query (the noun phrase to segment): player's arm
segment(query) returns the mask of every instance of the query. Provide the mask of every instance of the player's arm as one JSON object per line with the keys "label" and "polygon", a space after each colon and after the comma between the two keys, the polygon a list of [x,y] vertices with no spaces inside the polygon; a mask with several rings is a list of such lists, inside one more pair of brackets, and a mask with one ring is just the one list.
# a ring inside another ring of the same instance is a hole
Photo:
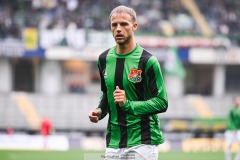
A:
{"label": "player's arm", "polygon": [[[98,62],[98,66],[99,72],[101,83],[102,96],[100,97],[100,101],[98,107],[97,106],[96,110],[100,110],[101,112],[101,113],[98,118],[98,120],[100,120],[104,118],[107,114],[109,110],[108,99],[107,94],[107,90],[104,78],[104,71],[106,67],[104,67],[101,65],[101,61],[104,59],[100,56]],[[99,113],[99,111],[95,111],[98,113]]]}
{"label": "player's arm", "polygon": [[99,106],[95,109],[97,110],[101,110],[101,115],[99,116],[99,120],[103,119],[108,113],[109,111],[109,107],[108,102],[107,93],[104,93],[103,91],[102,97],[101,95]]}
{"label": "player's arm", "polygon": [[147,88],[148,88],[152,98],[149,99],[144,101],[134,101],[126,100],[126,101],[122,107],[122,109],[132,114],[137,115],[155,114],[164,112],[167,110],[168,106],[168,101],[165,87],[160,67],[160,65],[157,60],[157,59],[154,58],[150,61],[154,61],[149,66],[146,73],[147,75],[147,79],[148,83]]}
{"label": "player's arm", "polygon": [[107,97],[105,93],[103,93],[102,97],[101,95],[99,106],[95,109],[90,111],[89,114],[89,118],[91,122],[96,123],[100,120],[104,118],[107,114],[108,112],[108,108]]}

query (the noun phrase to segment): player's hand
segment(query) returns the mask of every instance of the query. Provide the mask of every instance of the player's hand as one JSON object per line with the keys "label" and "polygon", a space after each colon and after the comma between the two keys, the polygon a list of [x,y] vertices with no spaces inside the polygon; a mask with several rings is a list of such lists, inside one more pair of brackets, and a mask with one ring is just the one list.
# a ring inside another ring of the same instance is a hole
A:
{"label": "player's hand", "polygon": [[96,123],[98,122],[102,113],[103,112],[99,109],[94,109],[96,110],[91,110],[89,113],[89,118],[91,122]]}
{"label": "player's hand", "polygon": [[119,103],[119,106],[122,107],[123,107],[126,102],[126,95],[124,90],[119,89],[118,85],[117,87],[116,85],[116,89],[113,93],[114,98],[115,102],[115,103]]}

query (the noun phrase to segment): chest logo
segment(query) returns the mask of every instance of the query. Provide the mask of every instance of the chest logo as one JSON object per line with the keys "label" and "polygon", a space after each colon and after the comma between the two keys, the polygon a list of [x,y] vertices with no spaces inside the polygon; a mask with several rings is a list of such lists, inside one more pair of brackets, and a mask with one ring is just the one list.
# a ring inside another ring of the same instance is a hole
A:
{"label": "chest logo", "polygon": [[128,76],[128,80],[134,83],[136,83],[141,82],[142,78],[141,74],[142,72],[142,70],[132,69],[130,69],[130,72]]}

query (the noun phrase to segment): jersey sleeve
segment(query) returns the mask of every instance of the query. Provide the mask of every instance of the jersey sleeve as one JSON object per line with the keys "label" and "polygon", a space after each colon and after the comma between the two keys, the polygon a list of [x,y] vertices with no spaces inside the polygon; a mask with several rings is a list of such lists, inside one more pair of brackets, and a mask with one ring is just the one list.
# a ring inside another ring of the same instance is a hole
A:
{"label": "jersey sleeve", "polygon": [[101,95],[99,106],[98,105],[97,109],[101,109],[102,110],[102,114],[101,115],[100,120],[104,118],[108,113],[109,112],[109,108],[108,103],[107,94],[103,92],[102,97]]}
{"label": "jersey sleeve", "polygon": [[102,119],[108,114],[109,110],[108,100],[107,95],[107,91],[104,78],[104,69],[105,71],[104,66],[103,68],[101,64],[101,60],[99,57],[98,65],[100,77],[101,82],[101,86],[102,96],[100,97],[100,101],[98,106],[97,109],[101,109],[102,110],[102,114],[101,115],[100,120]]}
{"label": "jersey sleeve", "polygon": [[154,57],[155,58],[151,58],[147,69],[145,73],[147,78],[147,89],[151,96],[149,99],[142,101],[133,101],[127,100],[125,104],[122,108],[125,111],[129,112],[130,114],[137,115],[150,115],[164,112],[167,110],[168,106],[168,101],[165,87],[161,71],[160,65],[157,59]]}

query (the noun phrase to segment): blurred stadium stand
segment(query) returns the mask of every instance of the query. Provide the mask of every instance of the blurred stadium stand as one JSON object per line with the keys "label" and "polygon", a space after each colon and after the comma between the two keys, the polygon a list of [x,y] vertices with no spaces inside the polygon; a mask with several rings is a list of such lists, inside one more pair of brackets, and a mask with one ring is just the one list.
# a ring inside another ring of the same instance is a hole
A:
{"label": "blurred stadium stand", "polygon": [[110,1],[104,0],[93,1],[89,0],[20,0],[16,1],[0,0],[0,131],[4,132],[8,127],[12,127],[17,132],[27,132],[34,133],[38,132],[39,122],[43,116],[51,118],[55,132],[63,132],[72,136],[70,132],[83,132],[88,134],[103,133],[107,122],[106,118],[97,125],[90,123],[88,119],[88,112],[97,106],[101,94],[100,89],[100,80],[97,67],[97,58],[100,53],[114,44],[110,29],[108,16],[112,8],[119,5],[128,5],[135,9],[138,15],[139,28],[136,34],[137,42],[156,56],[160,61],[169,97],[169,108],[167,112],[158,116],[162,121],[162,127],[165,132],[174,132],[167,135],[169,139],[174,138],[175,132],[183,132],[183,137],[193,137],[197,135],[189,135],[189,133],[201,132],[210,134],[214,132],[216,137],[224,131],[226,114],[231,105],[233,96],[239,96],[240,90],[240,10],[240,1],[228,0],[150,0],[146,1],[134,0],[114,0]]}
{"label": "blurred stadium stand", "polygon": [[[79,94],[75,94],[49,95],[44,95],[28,93],[12,93],[14,95],[4,96],[1,95],[0,108],[1,119],[0,128],[6,128],[10,126],[19,129],[24,129],[27,131],[32,129],[36,129],[29,122],[28,118],[21,110],[12,96],[16,97],[19,94],[23,94],[27,96],[28,101],[32,104],[32,106],[37,113],[30,118],[30,120],[38,119],[39,116],[42,117],[48,116],[50,120],[51,119],[55,130],[64,131],[104,131],[106,125],[107,119],[102,120],[97,126],[89,122],[88,117],[88,113],[93,107],[98,105],[99,98],[99,94],[93,93]],[[202,99],[207,104],[204,104],[208,106],[202,106],[201,102],[196,101],[201,108],[195,108],[195,104],[191,103],[189,99],[193,99],[196,97],[194,96],[175,97],[169,97],[169,107],[168,111],[164,114],[159,114],[159,118],[165,120],[175,120],[177,119],[181,120],[190,121],[199,118],[205,118],[210,119],[215,117],[224,119],[228,110],[228,106],[231,106],[231,97],[220,98],[212,97],[203,97]],[[205,107],[208,107],[207,110],[200,110]],[[28,114],[31,109],[30,109],[27,110]]]}

